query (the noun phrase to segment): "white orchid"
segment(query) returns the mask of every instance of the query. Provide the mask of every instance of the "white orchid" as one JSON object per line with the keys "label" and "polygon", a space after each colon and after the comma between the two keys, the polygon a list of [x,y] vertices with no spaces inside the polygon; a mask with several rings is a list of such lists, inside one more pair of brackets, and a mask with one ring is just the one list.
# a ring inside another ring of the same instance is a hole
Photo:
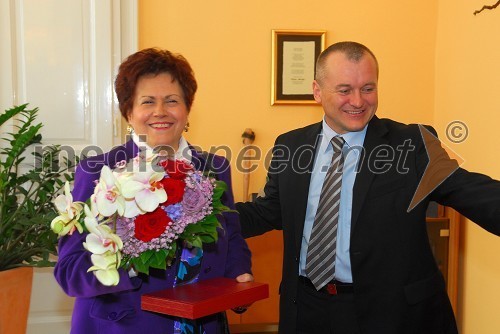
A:
{"label": "white orchid", "polygon": [[85,204],[85,225],[89,232],[83,245],[85,249],[92,253],[91,258],[93,266],[88,269],[88,272],[93,271],[97,278],[103,285],[110,286],[117,285],[119,281],[119,277],[118,268],[121,262],[121,251],[123,247],[123,243],[119,236],[115,234],[111,228],[104,223],[99,223],[89,207]]}
{"label": "white orchid", "polygon": [[[121,185],[121,189],[123,196],[127,199],[135,199],[135,203],[140,211],[143,211],[140,213],[150,212],[154,211],[159,205],[167,200],[167,194],[160,182],[164,176],[164,172],[156,172],[152,169],[151,169],[133,174],[131,178],[126,178]],[[130,209],[130,212],[125,212],[124,216],[128,218],[135,217],[137,214],[133,203],[127,203]]]}
{"label": "white orchid", "polygon": [[94,254],[91,255],[91,259],[93,266],[89,268],[87,272],[93,271],[96,277],[103,285],[108,286],[116,286],[119,282],[120,277],[117,268],[119,267],[121,260],[121,252],[116,252],[118,253]]}
{"label": "white orchid", "polygon": [[144,211],[139,208],[134,198],[131,199],[127,199],[125,202],[125,210],[124,217],[129,218],[135,217],[139,215],[144,213]]}
{"label": "white orchid", "polygon": [[82,210],[82,206],[79,202],[73,203],[73,197],[71,193],[70,188],[69,182],[66,182],[64,188],[64,194],[59,195],[54,201],[54,204],[59,213],[67,213],[68,217],[72,219],[80,216]]}
{"label": "white orchid", "polygon": [[98,211],[102,216],[109,217],[116,213],[123,216],[125,209],[125,200],[121,194],[120,189],[120,185],[115,175],[108,166],[103,166],[99,181],[95,188],[94,193],[91,197],[91,202],[93,202]]}
{"label": "white orchid", "polygon": [[60,195],[54,200],[54,204],[59,214],[60,215],[52,220],[51,225],[51,229],[60,236],[68,234],[72,234],[76,229],[81,233],[83,232],[83,228],[79,220],[83,209],[83,202],[73,202],[73,198],[70,191],[70,187],[68,182],[65,182],[64,193]]}
{"label": "white orchid", "polygon": [[85,225],[89,232],[86,238],[86,242],[83,243],[84,248],[94,254],[98,254],[115,253],[119,252],[123,247],[123,243],[119,236],[115,234],[109,226],[105,224],[99,224],[96,218],[92,214],[90,209],[86,204],[85,209]]}

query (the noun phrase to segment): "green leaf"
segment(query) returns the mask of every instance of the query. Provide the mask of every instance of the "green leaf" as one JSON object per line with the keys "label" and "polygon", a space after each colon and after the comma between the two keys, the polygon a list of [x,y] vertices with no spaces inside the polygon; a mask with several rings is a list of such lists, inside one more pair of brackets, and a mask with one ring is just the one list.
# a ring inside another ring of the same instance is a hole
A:
{"label": "green leaf", "polygon": [[[42,123],[36,123],[38,108],[28,109],[26,104],[21,106],[10,108],[0,115],[0,127],[12,120],[12,128],[6,132],[1,128],[0,169],[0,271],[7,269],[25,265],[38,266],[52,266],[53,262],[49,260],[49,255],[56,255],[57,235],[50,230],[50,223],[56,214],[52,203],[63,185],[63,180],[73,180],[73,175],[68,168],[69,164],[61,164],[58,157],[61,149],[54,145],[45,146],[43,152],[32,151],[30,145],[41,143],[42,137],[39,131],[42,127]],[[29,153],[33,153],[33,160],[29,159]],[[35,166],[29,167],[35,160]]]}
{"label": "green leaf", "polygon": [[201,239],[198,235],[198,237],[196,237],[192,240],[190,242],[191,245],[195,247],[202,248],[203,246],[203,244]]}
{"label": "green leaf", "polygon": [[150,259],[149,264],[150,267],[160,269],[166,269],[166,263],[167,251],[164,249],[155,252],[152,258]]}
{"label": "green leaf", "polygon": [[199,223],[201,224],[203,229],[208,229],[213,228],[215,231],[217,227],[220,227],[220,224],[216,216],[215,215],[211,215],[206,217]]}
{"label": "green leaf", "polygon": [[193,234],[202,233],[204,230],[203,226],[199,223],[195,223],[197,224],[191,224],[187,225],[183,233],[184,234]]}
{"label": "green leaf", "polygon": [[212,243],[216,242],[218,238],[217,233],[214,237],[214,235],[202,235],[200,236],[200,240],[204,243]]}
{"label": "green leaf", "polygon": [[215,180],[215,185],[213,197],[214,201],[220,199],[225,191],[227,190],[227,186],[225,182],[223,181],[217,180],[216,182]]}
{"label": "green leaf", "polygon": [[24,104],[20,106],[14,107],[5,111],[4,114],[0,115],[0,126],[1,126],[6,122],[11,119],[12,119],[17,115],[25,110],[28,104]]}
{"label": "green leaf", "polygon": [[131,259],[130,262],[138,273],[139,272],[149,275],[149,267],[142,262],[139,258],[133,258],[135,259]]}

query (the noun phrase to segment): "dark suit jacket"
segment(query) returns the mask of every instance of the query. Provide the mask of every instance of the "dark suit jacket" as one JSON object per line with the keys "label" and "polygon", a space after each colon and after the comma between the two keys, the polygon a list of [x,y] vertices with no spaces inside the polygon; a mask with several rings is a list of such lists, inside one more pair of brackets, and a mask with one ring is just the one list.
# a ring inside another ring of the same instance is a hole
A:
{"label": "dark suit jacket", "polygon": [[[454,208],[492,233],[500,234],[500,183],[484,175],[471,173],[459,168],[413,209],[408,213],[409,205],[429,161],[418,125],[405,125],[390,120],[374,117],[368,125],[360,167],[353,189],[352,220],[350,251],[356,310],[361,332],[370,334],[447,333],[457,333],[455,321],[446,291],[444,280],[437,267],[428,239],[425,220],[426,211],[429,201],[434,201]],[[276,141],[265,187],[265,196],[251,203],[237,203],[244,237],[251,237],[273,229],[283,230],[284,246],[282,281],[280,287],[280,333],[295,333],[297,312],[296,301],[299,259],[309,185],[318,135],[321,130],[321,122],[279,136]],[[401,162],[389,165],[381,155],[385,149],[393,152],[392,160]]]}
{"label": "dark suit jacket", "polygon": [[[59,259],[55,268],[55,278],[68,295],[76,297],[72,320],[72,333],[115,333],[119,334],[128,333],[173,333],[173,318],[156,313],[141,310],[140,299],[142,294],[165,289],[173,286],[173,281],[177,271],[177,261],[165,270],[152,269],[149,276],[141,275],[129,279],[126,270],[120,269],[120,281],[117,286],[107,287],[98,282],[93,273],[87,273],[87,269],[91,267],[90,253],[81,246],[87,234],[80,234],[76,232],[71,236],[61,237],[59,244]],[[223,229],[219,231],[217,244],[204,245],[199,280],[220,277],[234,278],[244,273],[251,273],[250,253],[241,233],[236,213],[225,213],[219,220]],[[95,180],[99,179],[101,168],[105,164],[113,168],[118,161],[130,159],[137,155],[138,147],[130,141],[105,154],[83,160],[77,168],[73,193],[74,201],[86,201],[93,192]],[[219,180],[226,182],[228,189],[221,200],[225,205],[234,208],[234,201],[231,186],[231,176],[228,161],[223,157],[212,155],[201,155],[193,150],[193,163],[198,170],[204,170],[209,166]],[[201,320],[206,333],[220,333],[220,327],[216,316],[209,316]]]}

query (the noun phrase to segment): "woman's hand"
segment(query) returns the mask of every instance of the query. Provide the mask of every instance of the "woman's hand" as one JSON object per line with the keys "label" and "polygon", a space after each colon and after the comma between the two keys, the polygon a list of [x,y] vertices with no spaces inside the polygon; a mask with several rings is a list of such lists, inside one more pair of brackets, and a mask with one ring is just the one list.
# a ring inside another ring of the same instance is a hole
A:
{"label": "woman's hand", "polygon": [[240,283],[249,282],[253,282],[254,280],[253,275],[248,273],[244,273],[246,274],[242,274],[237,277],[236,276],[236,281]]}
{"label": "woman's hand", "polygon": [[[250,273],[245,273],[236,277],[236,281],[240,283],[249,282],[253,282],[254,280],[253,275],[249,274]],[[247,309],[247,308],[251,306],[251,304],[247,304],[247,305],[240,306],[232,309],[235,313],[240,314],[244,313]]]}

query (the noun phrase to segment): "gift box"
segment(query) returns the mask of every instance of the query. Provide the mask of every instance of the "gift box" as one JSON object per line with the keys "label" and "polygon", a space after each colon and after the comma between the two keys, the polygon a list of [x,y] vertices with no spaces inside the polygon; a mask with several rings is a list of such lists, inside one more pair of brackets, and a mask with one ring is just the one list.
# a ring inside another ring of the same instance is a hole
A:
{"label": "gift box", "polygon": [[216,278],[175,287],[152,293],[142,295],[141,302],[142,309],[159,313],[191,319],[196,319],[230,309],[250,304],[262,299],[268,298],[269,294],[269,289],[268,284],[253,282],[238,283],[234,279],[226,278]]}

